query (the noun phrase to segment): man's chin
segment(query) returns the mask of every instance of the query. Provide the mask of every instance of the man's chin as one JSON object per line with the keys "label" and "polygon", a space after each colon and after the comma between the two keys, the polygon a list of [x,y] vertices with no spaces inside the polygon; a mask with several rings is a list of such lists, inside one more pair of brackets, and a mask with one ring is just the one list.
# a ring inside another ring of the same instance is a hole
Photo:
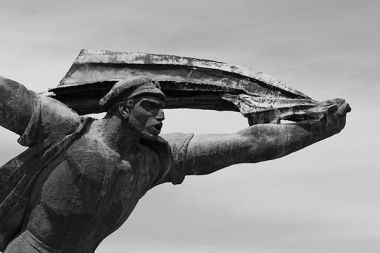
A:
{"label": "man's chin", "polygon": [[154,133],[142,132],[141,134],[141,138],[148,140],[154,141],[157,140],[160,132]]}

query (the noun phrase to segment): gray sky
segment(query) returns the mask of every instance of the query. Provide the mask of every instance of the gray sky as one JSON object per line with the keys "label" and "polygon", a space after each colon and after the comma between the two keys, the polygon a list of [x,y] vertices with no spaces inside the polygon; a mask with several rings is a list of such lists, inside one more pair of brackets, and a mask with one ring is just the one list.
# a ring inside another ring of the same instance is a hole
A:
{"label": "gray sky", "polygon": [[[378,132],[380,96],[379,78],[380,64],[379,1],[300,0],[224,1],[110,1],[0,0],[0,75],[19,81],[34,91],[43,91],[56,86],[82,48],[171,54],[217,60],[260,70],[290,84],[297,89],[317,100],[343,96],[354,108],[348,117],[346,128],[338,135],[283,158],[265,163],[236,165],[208,176],[187,178],[180,186],[163,185],[147,193],[124,226],[102,243],[96,252],[242,252],[378,252],[380,245],[380,175],[379,166],[380,136]],[[166,111],[165,132],[179,131],[201,133],[215,133],[234,132],[248,126],[241,114],[184,110]],[[0,129],[0,164],[4,163],[23,150],[16,142],[17,136],[4,129]]]}

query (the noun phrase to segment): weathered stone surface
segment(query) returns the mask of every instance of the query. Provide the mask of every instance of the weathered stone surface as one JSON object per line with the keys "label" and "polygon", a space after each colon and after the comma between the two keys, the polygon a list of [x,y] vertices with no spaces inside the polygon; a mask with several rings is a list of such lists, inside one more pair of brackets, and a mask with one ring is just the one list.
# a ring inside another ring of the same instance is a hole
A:
{"label": "weathered stone surface", "polygon": [[290,114],[317,106],[318,102],[311,99],[307,96],[282,82],[260,72],[245,68],[214,61],[168,55],[119,52],[98,50],[82,50],[65,77],[61,81],[58,87],[50,90],[55,98],[62,101],[81,114],[101,112],[98,101],[110,88],[117,81],[138,76],[143,76],[153,78],[161,83],[163,91],[167,94],[166,108],[186,108],[231,111],[239,111],[249,120],[250,124],[267,123],[277,120]]}
{"label": "weathered stone surface", "polygon": [[[142,196],[149,190],[162,183],[181,184],[185,176],[208,174],[236,163],[252,163],[279,158],[340,132],[344,127],[349,106],[342,98],[319,103],[261,73],[216,62],[172,56],[121,53],[105,51],[82,51],[80,55],[58,88],[52,89],[51,97],[31,91],[15,81],[0,77],[0,125],[20,135],[18,142],[30,148],[0,168],[0,249],[6,253],[68,252],[77,253],[93,253],[101,241],[124,223]],[[166,108],[192,108],[226,110],[238,110],[249,119],[251,126],[236,133],[218,135],[212,134],[199,135],[176,133],[159,136],[164,119],[165,94],[167,102]],[[106,110],[108,114],[102,119],[98,120],[78,115]],[[297,122],[292,124],[281,124],[282,119]],[[106,108],[99,107],[99,100],[108,92],[102,101]],[[164,95],[156,82],[149,78],[160,81]]]}

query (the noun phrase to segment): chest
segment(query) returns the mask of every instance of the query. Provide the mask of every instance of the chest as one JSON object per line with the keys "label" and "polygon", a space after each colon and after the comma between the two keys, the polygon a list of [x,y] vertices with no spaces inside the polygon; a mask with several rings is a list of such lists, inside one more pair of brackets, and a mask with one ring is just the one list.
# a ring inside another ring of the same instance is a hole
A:
{"label": "chest", "polygon": [[155,150],[145,147],[140,147],[136,156],[131,159],[122,159],[119,155],[105,147],[101,142],[84,140],[80,141],[71,146],[67,153],[65,164],[66,169],[71,176],[67,176],[68,180],[73,182],[70,188],[77,190],[68,195],[74,195],[81,196],[83,204],[87,207],[80,207],[89,210],[104,223],[108,223],[113,224],[118,221],[126,219],[137,203],[140,198],[149,190],[160,177],[166,168],[159,155]]}

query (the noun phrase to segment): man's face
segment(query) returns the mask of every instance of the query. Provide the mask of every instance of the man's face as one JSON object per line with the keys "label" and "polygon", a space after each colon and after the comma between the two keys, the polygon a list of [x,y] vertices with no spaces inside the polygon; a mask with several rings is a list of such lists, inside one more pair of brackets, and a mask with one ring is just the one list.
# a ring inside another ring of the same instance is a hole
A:
{"label": "man's face", "polygon": [[129,124],[139,132],[142,136],[144,138],[152,140],[156,139],[160,133],[162,126],[162,122],[165,118],[163,110],[164,106],[164,101],[158,97],[148,96],[144,96],[138,99],[130,110],[129,119]]}

